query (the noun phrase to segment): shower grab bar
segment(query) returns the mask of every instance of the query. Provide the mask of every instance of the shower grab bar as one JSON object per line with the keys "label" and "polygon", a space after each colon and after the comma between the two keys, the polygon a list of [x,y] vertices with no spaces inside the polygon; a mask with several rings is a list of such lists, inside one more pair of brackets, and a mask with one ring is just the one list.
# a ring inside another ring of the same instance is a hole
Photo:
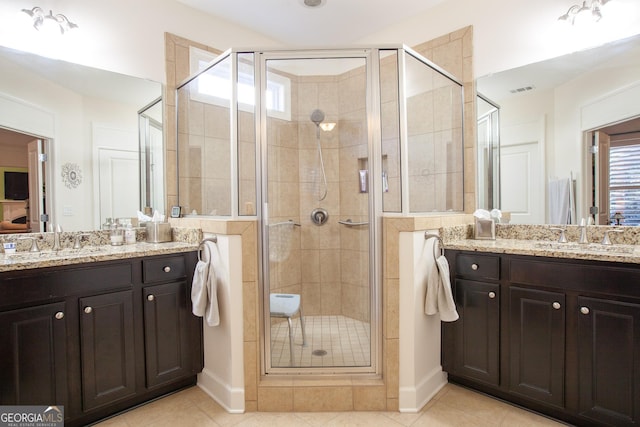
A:
{"label": "shower grab bar", "polygon": [[301,226],[301,224],[293,221],[294,220],[289,220],[287,221],[271,224],[268,225],[270,226],[288,225],[291,225],[299,227]]}
{"label": "shower grab bar", "polygon": [[343,221],[341,220],[338,221],[339,224],[345,225],[349,227],[356,226],[362,226],[369,225],[369,222],[354,222],[350,219],[348,219]]}
{"label": "shower grab bar", "polygon": [[434,260],[437,260],[438,256],[436,252],[436,249],[439,244],[440,250],[440,256],[444,256],[444,246],[442,238],[438,235],[425,232],[424,235],[425,240],[429,240],[429,239],[433,238],[437,239],[437,241],[433,246],[433,250]]}
{"label": "shower grab bar", "polygon": [[217,244],[218,241],[217,236],[215,236],[211,237],[203,238],[199,244],[197,254],[199,262],[200,261],[202,261],[201,256],[201,252],[204,247],[205,242],[209,241],[215,243],[213,244]]}

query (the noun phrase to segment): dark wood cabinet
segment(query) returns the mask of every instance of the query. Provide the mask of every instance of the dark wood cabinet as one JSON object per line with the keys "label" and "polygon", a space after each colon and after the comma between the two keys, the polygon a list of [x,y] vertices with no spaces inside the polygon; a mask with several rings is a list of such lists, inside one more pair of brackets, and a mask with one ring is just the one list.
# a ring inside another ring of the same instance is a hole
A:
{"label": "dark wood cabinet", "polygon": [[132,395],[136,393],[135,380],[134,323],[133,308],[133,290],[126,290],[79,299],[80,327],[80,347],[81,351],[83,410],[90,410]]}
{"label": "dark wood cabinet", "polygon": [[54,405],[67,405],[67,321],[64,301],[8,311],[0,313],[0,401],[4,405],[39,405],[45,402]]}
{"label": "dark wood cabinet", "polygon": [[522,288],[511,286],[509,290],[509,364],[510,368],[509,383],[509,390],[535,400],[562,407],[564,406],[565,324],[564,319],[565,307],[565,296],[561,293]]}
{"label": "dark wood cabinet", "polygon": [[194,252],[135,258],[4,273],[0,275],[0,360],[0,405],[65,405],[65,425],[70,427],[86,425],[133,406],[196,383],[197,375],[203,368],[202,320],[191,314],[191,282],[197,258]]}
{"label": "dark wood cabinet", "polygon": [[[483,254],[461,251],[447,251],[459,320],[452,323],[443,323],[442,340],[442,366],[449,374],[450,381],[462,384],[576,425],[613,426],[637,426],[640,422],[640,285],[640,265],[608,262],[500,254]],[[497,296],[491,302],[484,296],[491,291]]]}
{"label": "dark wood cabinet", "polygon": [[640,304],[636,304],[578,296],[578,349],[577,353],[579,372],[579,413],[586,418],[611,425],[622,426],[631,426],[640,424]]}
{"label": "dark wood cabinet", "polygon": [[499,360],[500,290],[498,284],[472,281],[457,279],[455,282],[456,308],[461,318],[452,324],[456,351],[454,356],[452,369],[456,374],[491,384],[499,385]]}
{"label": "dark wood cabinet", "polygon": [[146,382],[148,387],[153,387],[186,375],[190,372],[190,354],[188,330],[189,313],[187,308],[185,284],[179,282],[145,287],[143,291],[144,311]]}

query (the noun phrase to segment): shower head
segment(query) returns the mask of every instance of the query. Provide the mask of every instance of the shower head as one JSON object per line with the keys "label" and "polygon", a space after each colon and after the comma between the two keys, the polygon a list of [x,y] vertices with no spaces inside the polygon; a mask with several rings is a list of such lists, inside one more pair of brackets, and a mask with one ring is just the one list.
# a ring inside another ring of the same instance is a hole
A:
{"label": "shower head", "polygon": [[311,114],[310,118],[312,122],[314,122],[318,127],[320,123],[322,123],[325,117],[325,116],[324,112],[318,109],[315,109]]}

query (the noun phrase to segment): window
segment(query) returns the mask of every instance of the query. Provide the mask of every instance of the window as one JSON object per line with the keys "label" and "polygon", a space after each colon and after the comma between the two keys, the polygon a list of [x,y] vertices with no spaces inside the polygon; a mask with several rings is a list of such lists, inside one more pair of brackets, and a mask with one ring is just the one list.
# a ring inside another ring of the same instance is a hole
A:
{"label": "window", "polygon": [[637,139],[633,142],[611,142],[609,163],[610,165],[610,175],[609,179],[610,183],[610,213],[612,217],[618,211],[624,216],[623,225],[640,225],[640,143]]}
{"label": "window", "polygon": [[[231,87],[230,83],[231,77],[230,62],[222,61],[207,72],[201,75],[194,81],[197,86],[195,92],[192,97],[197,100],[221,106],[228,107],[231,96]],[[265,97],[267,112],[269,116],[286,120],[291,120],[291,108],[290,104],[291,92],[291,86],[290,79],[269,71],[267,78],[267,85]],[[238,69],[238,82],[237,91],[239,110],[253,112],[255,105],[255,89],[253,63],[240,62]],[[198,48],[190,47],[190,72],[194,74],[206,68],[218,55]]]}

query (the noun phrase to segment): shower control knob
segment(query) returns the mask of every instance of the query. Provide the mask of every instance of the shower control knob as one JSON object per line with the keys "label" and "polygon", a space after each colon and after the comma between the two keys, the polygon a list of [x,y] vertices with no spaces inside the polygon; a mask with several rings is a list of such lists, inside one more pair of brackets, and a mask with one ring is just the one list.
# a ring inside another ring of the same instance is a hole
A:
{"label": "shower control knob", "polygon": [[324,225],[327,221],[329,216],[327,211],[325,209],[321,208],[316,208],[318,209],[314,209],[311,213],[311,218],[312,222],[316,225]]}

